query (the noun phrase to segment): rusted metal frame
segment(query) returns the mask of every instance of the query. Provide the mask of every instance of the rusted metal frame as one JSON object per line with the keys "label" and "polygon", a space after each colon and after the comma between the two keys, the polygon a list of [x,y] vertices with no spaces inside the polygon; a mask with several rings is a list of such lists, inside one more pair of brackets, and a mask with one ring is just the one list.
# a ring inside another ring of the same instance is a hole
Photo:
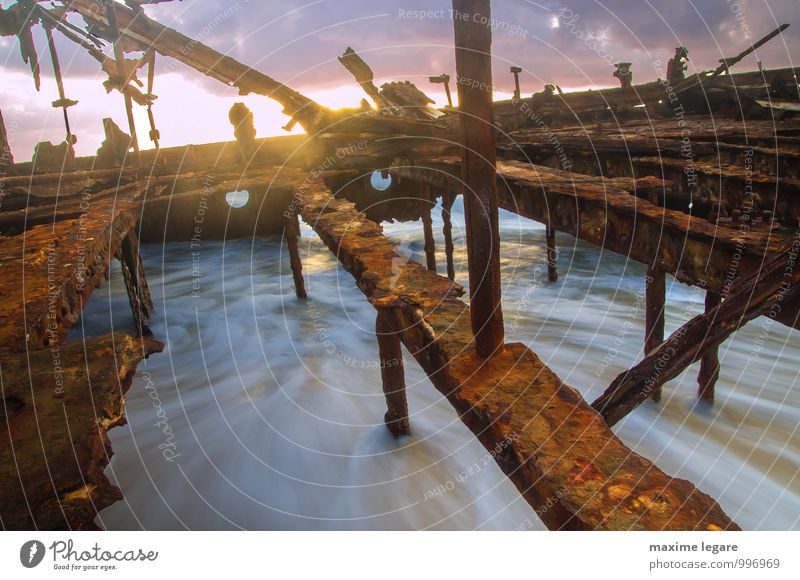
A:
{"label": "rusted metal frame", "polygon": [[72,136],[67,108],[76,102],[66,99],[61,69],[58,54],[52,32],[52,26],[48,23],[43,26],[46,35],[48,46],[59,96],[59,100],[55,103],[62,109],[66,133],[66,142],[71,144]]}
{"label": "rusted metal frame", "polygon": [[577,392],[563,383],[523,344],[509,344],[496,356],[486,359],[476,354],[470,326],[469,307],[457,298],[464,291],[448,279],[434,274],[416,262],[405,262],[399,274],[395,266],[396,245],[382,235],[382,228],[358,212],[350,201],[334,198],[321,184],[311,184],[300,198],[302,216],[355,279],[358,286],[377,308],[380,304],[393,307],[404,345],[458,412],[460,419],[468,426],[550,529],[738,529],[717,504],[688,482],[667,476],[651,463],[625,447]]}
{"label": "rusted metal frame", "polygon": [[[709,347],[704,353],[701,358],[700,367],[697,378],[698,382],[698,397],[702,400],[709,402],[713,402],[715,394],[715,386],[720,374],[720,365],[717,345]],[[705,298],[705,313],[709,315],[721,302],[721,294],[713,291],[707,291]]]}
{"label": "rusted metal frame", "polygon": [[100,48],[103,44],[94,37],[71,23],[62,15],[58,14],[54,11],[48,10],[38,6],[37,14],[45,21],[56,29],[68,39],[85,49],[98,62],[103,63],[107,58]]}
{"label": "rusted metal frame", "polygon": [[496,178],[496,156],[494,115],[492,97],[491,50],[492,28],[480,22],[491,22],[490,0],[453,0],[454,17],[456,68],[459,79],[471,79],[470,83],[458,82],[460,120],[462,131],[462,175],[471,308],[470,312],[477,353],[488,358],[502,348],[504,337],[501,291],[499,220]]}
{"label": "rusted metal frame", "polygon": [[447,275],[450,280],[455,280],[454,251],[454,246],[452,234],[452,208],[457,197],[457,193],[447,190],[442,195],[442,207],[443,233],[445,244],[445,249],[447,268]]}
{"label": "rusted metal frame", "polygon": [[[666,297],[666,276],[664,271],[651,265],[647,271],[645,285],[645,335],[644,352],[646,356],[662,344],[664,340]],[[650,395],[654,401],[660,401],[662,394],[661,386],[652,389]]]}
{"label": "rusted metal frame", "polygon": [[435,198],[432,194],[429,186],[424,186],[424,201],[421,202],[420,217],[423,226],[424,242],[424,250],[426,257],[426,265],[429,270],[436,272],[436,249],[431,216],[432,208],[435,204]]}
{"label": "rusted metal frame", "polygon": [[[649,157],[635,157],[620,165],[633,167],[639,174],[657,173],[674,184],[669,197],[685,202],[692,201],[696,206],[698,202],[708,205],[714,202],[722,203],[730,209],[753,205],[752,195],[755,194],[758,200],[756,210],[773,209],[777,211],[776,217],[790,226],[794,226],[800,213],[800,204],[797,200],[800,195],[800,179],[790,177],[765,174],[753,167],[754,159],[752,155],[742,168],[734,168],[723,166],[716,162],[702,161],[694,161],[693,166],[695,179],[691,184],[685,177],[686,164],[683,160],[676,159]],[[707,200],[698,199],[698,193],[705,191],[711,192]]]}
{"label": "rusted metal frame", "polygon": [[[545,224],[551,212],[556,229],[647,265],[656,262],[664,272],[672,274],[681,282],[720,292],[731,283],[732,264],[738,263],[734,279],[760,268],[764,258],[780,248],[779,238],[754,231],[744,232],[730,228],[712,225],[705,220],[653,205],[619,188],[591,177],[519,162],[501,161],[498,165],[498,176],[502,185],[498,189],[500,205],[503,209]],[[443,190],[453,187],[459,178],[459,162],[455,157],[427,159],[425,166],[396,168],[392,172],[408,180],[426,183]],[[798,304],[786,304],[776,319],[789,326],[800,326],[797,320]]]}
{"label": "rusted metal frame", "polygon": [[[163,344],[149,338],[137,338],[119,332],[94,338],[89,337],[62,345],[55,352],[48,349],[31,349],[18,353],[2,353],[2,382],[0,386],[0,412],[5,411],[0,436],[0,478],[3,482],[3,491],[0,495],[0,520],[5,530],[98,530],[94,521],[100,511],[122,498],[122,492],[109,481],[104,472],[113,453],[107,435],[111,428],[125,424],[124,396],[131,384],[137,365],[149,355],[163,350]],[[65,371],[54,374],[54,355]]]}
{"label": "rusted metal frame", "polygon": [[139,250],[139,240],[133,228],[123,240],[115,257],[119,260],[136,328],[139,335],[146,334],[151,314],[154,308],[143,264]]}
{"label": "rusted metal frame", "polygon": [[[618,375],[602,395],[591,405],[604,416],[609,425],[613,425],[647,399],[653,389],[676,377],[687,367],[720,344],[743,325],[759,316],[768,315],[774,319],[783,306],[797,299],[800,294],[800,268],[795,267],[800,249],[800,237],[794,236],[752,276],[737,280],[725,300],[689,321],[676,331],[660,346],[632,368]],[[714,361],[708,360],[702,381],[716,374]],[[710,307],[716,299],[713,295],[706,300]],[[707,382],[700,387],[708,386]]]}
{"label": "rusted metal frame", "polygon": [[122,45],[122,34],[117,19],[117,14],[118,4],[113,0],[103,0],[103,4],[106,10],[107,17],[113,36],[113,47],[121,91],[123,93],[126,112],[128,122],[132,145],[134,149],[135,160],[137,167],[141,166],[141,158],[140,151],[133,113],[132,99],[126,88],[131,79],[132,71],[129,76],[125,69],[125,54]]}
{"label": "rusted metal frame", "polygon": [[401,330],[398,325],[394,307],[377,307],[375,332],[379,350],[379,360],[383,391],[385,395],[387,406],[384,421],[387,428],[394,437],[398,437],[410,434],[409,413],[406,392],[405,375],[401,341]]}
{"label": "rusted metal frame", "polygon": [[[0,349],[19,351],[29,348],[52,347],[64,341],[70,328],[79,318],[81,310],[103,277],[107,274],[110,261],[119,251],[121,243],[136,226],[141,210],[141,188],[139,193],[121,197],[112,196],[94,201],[89,210],[76,219],[66,219],[33,227],[16,236],[0,238],[0,277],[12,280],[25,280],[25,284],[7,285],[5,295],[0,295],[0,316],[6,321],[0,328]],[[42,260],[43,248],[47,259]]]}
{"label": "rusted metal frame", "polygon": [[302,269],[302,263],[299,248],[299,240],[300,234],[299,219],[297,213],[292,211],[285,217],[284,238],[286,242],[290,260],[290,266],[292,273],[296,297],[305,300],[307,296]]}
{"label": "rusted metal frame", "polygon": [[14,164],[14,160],[8,139],[8,136],[2,112],[0,109],[0,177],[4,178],[2,182],[4,186],[8,180],[6,178],[7,169]]}
{"label": "rusted metal frame", "polygon": [[[571,115],[596,108],[615,108],[621,105],[629,105],[650,104],[664,97],[666,88],[662,81],[653,81],[646,83],[634,85],[630,88],[615,87],[561,94],[558,98],[559,108],[565,113]],[[757,71],[738,73],[712,79],[702,73],[688,77],[672,85],[675,92],[687,90],[708,91],[712,83],[730,90],[742,90],[738,87],[756,84],[766,89],[777,76],[792,78],[793,68],[769,70],[765,72]],[[519,103],[510,99],[496,102],[497,112],[515,112],[519,110]],[[532,102],[530,98],[522,101]]]}
{"label": "rusted metal frame", "polygon": [[547,263],[548,279],[550,282],[554,282],[558,280],[557,263],[557,257],[558,253],[556,241],[556,230],[552,223],[552,218],[546,222],[546,259]]}
{"label": "rusted metal frame", "polygon": [[[136,13],[123,5],[117,5],[115,10],[122,33],[127,37],[168,57],[173,58],[213,78],[239,89],[241,94],[255,93],[274,99],[284,106],[284,113],[298,120],[307,131],[311,132],[320,127],[327,127],[330,121],[329,111],[309,98],[279,82],[201,43],[153,20],[142,13]],[[110,25],[108,14],[97,10],[93,0],[71,0],[67,8],[80,14],[89,22]]]}

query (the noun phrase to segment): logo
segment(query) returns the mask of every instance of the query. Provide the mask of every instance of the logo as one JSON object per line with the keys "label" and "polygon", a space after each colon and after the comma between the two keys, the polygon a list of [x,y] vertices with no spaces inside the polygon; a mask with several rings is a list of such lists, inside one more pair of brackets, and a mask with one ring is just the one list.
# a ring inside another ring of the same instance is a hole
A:
{"label": "logo", "polygon": [[45,555],[45,545],[41,542],[34,539],[23,544],[20,550],[20,560],[23,566],[27,568],[33,568],[39,565],[42,561]]}

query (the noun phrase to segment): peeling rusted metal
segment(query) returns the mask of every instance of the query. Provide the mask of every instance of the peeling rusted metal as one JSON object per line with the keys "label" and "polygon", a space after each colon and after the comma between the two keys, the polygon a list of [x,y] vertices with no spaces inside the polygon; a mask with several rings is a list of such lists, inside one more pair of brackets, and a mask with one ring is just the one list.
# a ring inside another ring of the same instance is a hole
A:
{"label": "peeling rusted metal", "polygon": [[15,351],[61,344],[72,325],[78,320],[80,312],[94,289],[107,273],[111,260],[120,250],[123,241],[136,226],[142,203],[140,196],[147,188],[140,188],[138,194],[122,198],[109,197],[93,201],[87,211],[50,224],[37,225],[16,236],[0,237],[0,305],[0,348]]}
{"label": "peeling rusted metal", "polygon": [[163,349],[163,344],[148,338],[134,338],[122,332],[62,345],[56,352],[48,349],[16,354],[2,353],[2,381],[0,417],[0,477],[3,482],[3,492],[0,496],[0,520],[5,530],[85,530],[97,529],[94,519],[101,510],[122,498],[122,492],[109,482],[104,472],[113,454],[107,434],[111,428],[125,424],[124,395],[130,386],[135,369],[142,359]]}
{"label": "peeling rusted metal", "polygon": [[509,344],[498,354],[486,360],[475,352],[468,305],[458,299],[464,289],[449,279],[436,275],[414,261],[406,262],[398,274],[395,258],[399,257],[395,245],[382,235],[382,228],[359,213],[349,201],[334,198],[322,184],[315,184],[300,196],[302,216],[354,277],[359,288],[372,300],[387,301],[399,306],[392,310],[402,331],[402,342],[480,441],[550,528],[607,529],[691,529],[704,530],[739,529],[712,499],[686,481],[669,477],[647,460],[631,451],[612,433],[603,420],[576,391],[563,383],[532,351],[520,344]]}
{"label": "peeling rusted metal", "polygon": [[[608,180],[514,161],[498,161],[498,192],[501,208],[545,224],[550,216],[554,216],[553,224],[556,229],[648,265],[657,264],[660,269],[673,275],[682,282],[721,292],[738,277],[757,270],[765,258],[780,249],[781,238],[767,231],[719,226],[681,212],[666,209],[637,198]],[[458,190],[460,163],[455,157],[426,159],[415,166],[401,166],[391,171],[404,178],[432,185],[440,190]],[[790,326],[797,324],[798,304],[788,304],[776,319]]]}

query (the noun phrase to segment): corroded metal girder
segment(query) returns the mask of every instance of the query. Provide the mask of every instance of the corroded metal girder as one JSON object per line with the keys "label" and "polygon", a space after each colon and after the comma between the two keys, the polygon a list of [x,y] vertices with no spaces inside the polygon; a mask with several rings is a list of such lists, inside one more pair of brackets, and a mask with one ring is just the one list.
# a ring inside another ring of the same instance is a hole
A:
{"label": "corroded metal girder", "polygon": [[[241,94],[255,93],[272,98],[283,105],[285,113],[299,120],[307,130],[326,126],[329,111],[312,100],[278,81],[211,48],[199,41],[186,36],[149,18],[141,12],[135,12],[126,6],[117,4],[116,14],[121,34],[130,43],[135,43],[138,49],[153,49],[161,54],[175,59],[207,75],[239,89]],[[70,0],[65,3],[69,10],[79,13],[90,25],[94,25],[105,31],[110,25],[105,9],[100,7],[93,0]]]}
{"label": "corroded metal girder", "polygon": [[[145,187],[140,187],[134,195],[105,197],[98,200],[84,200],[88,208],[79,215],[69,215],[53,223],[37,225],[15,236],[0,238],[0,338],[0,349],[18,351],[60,344],[79,317],[80,312],[93,291],[107,273],[111,259],[119,252],[123,241],[138,222]],[[53,220],[57,218],[54,209]]]}
{"label": "corroded metal girder", "polygon": [[708,530],[739,529],[710,497],[696,489],[690,482],[669,477],[650,462],[627,448],[574,389],[564,384],[533,352],[521,344],[507,344],[501,353],[487,359],[477,356],[470,326],[470,308],[458,297],[464,293],[459,285],[410,260],[397,272],[397,247],[382,234],[382,228],[359,213],[349,201],[334,198],[321,183],[314,183],[297,198],[302,216],[356,280],[358,287],[376,304],[391,304],[406,347],[457,411],[462,421],[469,427],[547,525],[553,529],[691,529]]}
{"label": "corroded metal girder", "polygon": [[130,386],[137,365],[148,355],[162,350],[164,345],[154,340],[116,333],[63,345],[56,349],[44,349],[16,354],[2,353],[2,385],[0,413],[0,478],[3,482],[3,491],[0,495],[0,521],[5,530],[46,530],[97,529],[93,521],[99,511],[123,497],[121,491],[109,482],[103,472],[113,455],[107,433],[110,428],[124,424],[124,395]]}
{"label": "corroded metal girder", "polygon": [[[654,205],[616,186],[613,181],[514,161],[500,161],[498,165],[498,192],[501,208],[545,224],[550,216],[554,228],[671,274],[684,283],[701,286],[711,291],[722,292],[741,276],[758,270],[763,261],[780,247],[780,238],[763,232],[739,230],[713,225],[704,220]],[[392,171],[403,178],[414,180],[434,186],[440,191],[458,191],[459,159],[451,157],[422,160],[409,167],[396,167]],[[787,325],[796,326],[798,305],[786,305],[778,319]]]}
{"label": "corroded metal girder", "polygon": [[800,272],[795,266],[800,248],[800,237],[794,236],[785,242],[779,252],[769,258],[761,269],[737,281],[722,303],[714,294],[707,298],[706,311],[683,325],[634,367],[619,374],[603,394],[592,405],[602,413],[609,425],[613,425],[644,401],[652,391],[677,376],[687,367],[698,359],[703,359],[700,381],[700,396],[713,401],[713,384],[719,371],[716,348],[743,325],[759,316],[766,315],[772,317],[782,309],[784,302],[796,302]]}

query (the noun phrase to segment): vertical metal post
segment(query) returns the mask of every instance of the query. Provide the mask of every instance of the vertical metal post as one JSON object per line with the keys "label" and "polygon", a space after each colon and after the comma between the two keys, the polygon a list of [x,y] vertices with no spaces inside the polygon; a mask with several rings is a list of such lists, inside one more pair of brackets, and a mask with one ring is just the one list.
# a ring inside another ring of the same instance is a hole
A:
{"label": "vertical metal post", "polygon": [[395,319],[395,313],[393,308],[378,308],[376,323],[376,335],[379,349],[380,365],[383,389],[387,405],[387,411],[384,418],[387,429],[396,437],[410,434],[410,428],[408,414],[408,409],[400,335]]}
{"label": "vertical metal post", "polygon": [[447,268],[447,275],[450,280],[455,280],[454,257],[454,247],[452,235],[452,227],[451,214],[452,208],[457,196],[454,192],[447,192],[442,194],[442,208],[443,232],[445,243],[445,249]]}
{"label": "vertical metal post", "polygon": [[160,133],[156,127],[154,115],[152,108],[153,100],[154,96],[153,91],[155,71],[155,67],[156,51],[151,49],[149,59],[148,69],[147,92],[148,101],[147,106],[147,111],[150,128],[149,136],[156,150],[160,150]]}
{"label": "vertical metal post", "polygon": [[287,244],[290,260],[290,265],[293,276],[296,296],[301,299],[307,298],[307,293],[305,288],[302,270],[302,264],[299,251],[298,242],[300,235],[299,219],[296,212],[291,212],[291,217],[287,217],[285,221],[284,234],[284,238]]}
{"label": "vertical metal post", "polygon": [[451,108],[453,107],[451,91],[449,85],[450,76],[446,74],[440,74],[442,75],[433,76],[429,77],[430,82],[437,84],[443,84],[445,89],[446,97],[448,102],[447,107]]}
{"label": "vertical metal post", "polygon": [[[665,276],[664,271],[650,266],[646,274],[645,337],[644,351],[646,356],[661,344],[664,340],[665,306],[666,295]],[[660,401],[662,392],[660,385],[650,394],[654,401]]]}
{"label": "vertical metal post", "polygon": [[477,354],[488,358],[502,347],[504,336],[501,295],[498,200],[496,185],[496,155],[494,117],[492,95],[491,49],[492,35],[490,6],[490,0],[453,0],[456,64],[458,79],[470,79],[470,83],[458,82],[459,105],[462,131],[462,179],[465,186],[464,197],[472,329],[475,339]]}
{"label": "vertical metal post", "polygon": [[[715,394],[715,386],[719,376],[720,369],[718,353],[718,345],[707,350],[705,354],[701,357],[700,369],[698,375],[698,395],[701,400],[713,402]],[[705,313],[707,314],[721,303],[721,295],[720,293],[707,290],[705,300]]]}
{"label": "vertical metal post", "polygon": [[515,88],[513,98],[515,101],[519,101],[521,98],[521,92],[519,79],[519,75],[522,71],[522,68],[516,66],[512,66],[509,71],[513,74],[515,83]]}
{"label": "vertical metal post", "polygon": [[5,175],[6,167],[14,164],[14,160],[8,139],[8,136],[4,120],[2,115],[2,111],[0,109],[0,175]]}
{"label": "vertical metal post", "polygon": [[59,98],[60,99],[53,104],[62,108],[65,126],[66,136],[65,141],[70,145],[72,135],[69,121],[68,108],[75,101],[70,101],[66,98],[65,93],[62,74],[59,60],[52,32],[52,28],[48,23],[43,26],[45,32],[54,72]]}
{"label": "vertical metal post", "polygon": [[141,335],[149,324],[149,319],[153,309],[153,304],[139,250],[139,242],[135,231],[131,230],[123,240],[116,256],[120,263],[137,331]]}
{"label": "vertical metal post", "polygon": [[125,69],[125,57],[121,42],[122,35],[119,29],[116,12],[116,3],[112,0],[104,0],[104,4],[106,11],[108,20],[114,39],[113,47],[119,80],[122,84],[121,89],[123,93],[132,144],[134,149],[135,161],[138,167],[141,165],[141,158],[134,118],[132,106],[132,99],[125,89],[130,81],[129,75]]}
{"label": "vertical metal post", "polygon": [[555,229],[549,219],[546,228],[546,237],[548,280],[554,282],[558,280],[557,265],[557,251]]}
{"label": "vertical metal post", "polygon": [[446,75],[446,79],[444,83],[443,82],[444,86],[448,103],[448,107],[450,108],[454,107],[453,106],[451,91],[449,86],[449,82],[450,78],[449,75]]}
{"label": "vertical metal post", "polygon": [[435,197],[431,195],[430,187],[426,185],[424,189],[427,194],[424,201],[421,202],[421,221],[423,225],[424,239],[424,249],[426,257],[426,264],[429,271],[436,272],[435,240],[433,232],[431,215],[432,207],[435,203]]}

